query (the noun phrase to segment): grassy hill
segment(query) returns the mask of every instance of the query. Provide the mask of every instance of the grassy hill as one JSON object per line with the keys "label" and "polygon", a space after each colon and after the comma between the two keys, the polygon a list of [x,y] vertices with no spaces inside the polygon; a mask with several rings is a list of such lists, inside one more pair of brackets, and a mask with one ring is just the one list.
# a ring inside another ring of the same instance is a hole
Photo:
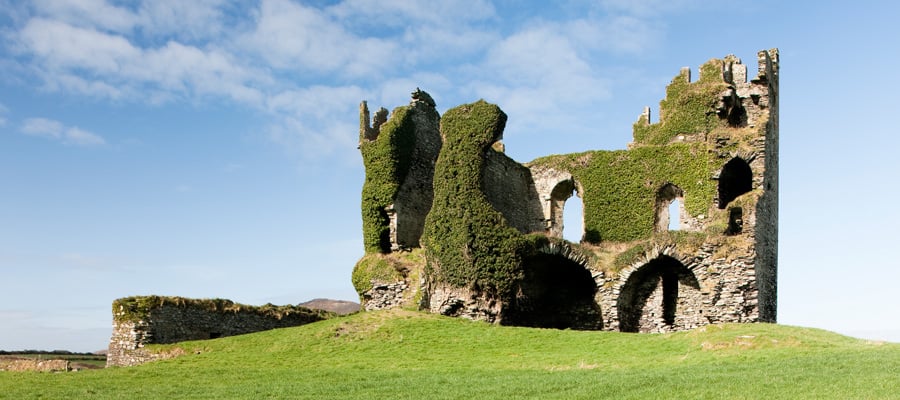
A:
{"label": "grassy hill", "polygon": [[476,399],[489,398],[594,399],[598,398],[641,399],[655,398],[794,399],[900,398],[900,345],[856,340],[821,330],[766,324],[712,326],[689,332],[653,335],[501,327],[459,319],[399,310],[363,313],[302,326],[214,340],[156,347],[160,351],[185,351],[184,356],[137,367],[62,373],[0,372],[0,398],[105,399],[137,398],[222,399],[242,398],[341,399]]}

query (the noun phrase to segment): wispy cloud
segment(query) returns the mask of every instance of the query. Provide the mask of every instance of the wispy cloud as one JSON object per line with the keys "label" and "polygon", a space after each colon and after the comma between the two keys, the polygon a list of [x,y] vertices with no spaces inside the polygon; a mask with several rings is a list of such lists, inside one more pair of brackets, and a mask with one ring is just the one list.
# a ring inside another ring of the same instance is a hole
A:
{"label": "wispy cloud", "polygon": [[[448,0],[420,3],[397,0],[343,0],[324,7],[293,0],[261,0],[253,5],[229,3],[223,0],[160,0],[123,3],[107,0],[36,0],[16,21],[17,30],[10,30],[10,44],[24,68],[38,78],[46,89],[120,101],[158,103],[205,100],[233,102],[271,115],[266,138],[291,152],[310,157],[327,156],[344,148],[356,148],[356,106],[360,100],[381,101],[387,108],[407,102],[409,91],[419,86],[453,102],[484,98],[499,103],[515,117],[511,123],[520,127],[565,129],[558,115],[588,110],[588,104],[608,98],[609,83],[596,67],[606,53],[642,54],[651,50],[663,32],[657,16],[688,6],[689,0],[649,7],[616,0],[582,5],[575,17],[556,19],[543,15],[511,25],[501,23],[504,17],[490,0]],[[63,128],[36,134],[76,143],[103,143],[99,136],[74,128]]]}
{"label": "wispy cloud", "polygon": [[44,118],[30,118],[23,121],[21,128],[21,132],[27,135],[42,137],[52,139],[67,144],[82,146],[98,146],[105,145],[106,141],[100,136],[91,132],[75,127],[66,127],[61,122]]}
{"label": "wispy cloud", "polygon": [[7,114],[9,110],[1,103],[0,104],[0,127],[1,127],[5,126],[7,122],[6,118],[6,114]]}
{"label": "wispy cloud", "polygon": [[391,58],[383,55],[395,53],[398,49],[396,43],[375,37],[365,37],[352,34],[340,23],[320,9],[299,4],[286,0],[264,0],[261,5],[255,28],[237,40],[244,50],[266,61],[268,65],[278,69],[290,69],[331,76],[343,76],[357,77],[381,71],[391,65]]}

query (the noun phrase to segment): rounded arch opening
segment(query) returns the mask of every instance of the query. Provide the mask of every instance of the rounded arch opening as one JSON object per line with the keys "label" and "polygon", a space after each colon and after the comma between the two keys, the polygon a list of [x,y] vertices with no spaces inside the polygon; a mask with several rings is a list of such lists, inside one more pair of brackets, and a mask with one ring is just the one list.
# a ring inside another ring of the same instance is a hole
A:
{"label": "rounded arch opening", "polygon": [[567,179],[556,184],[551,191],[549,201],[550,203],[549,210],[548,233],[553,237],[562,238],[576,243],[581,241],[584,235],[583,228],[583,204],[579,194],[576,182],[572,179]]}
{"label": "rounded arch opening", "polygon": [[655,221],[655,231],[660,232],[664,232],[670,230],[677,230],[681,229],[681,223],[684,219],[683,217],[685,212],[684,203],[684,193],[682,189],[671,183],[666,183],[657,191]]}
{"label": "rounded arch opening", "polygon": [[718,191],[718,209],[725,209],[727,205],[739,196],[752,190],[752,180],[753,176],[752,171],[748,163],[743,159],[739,157],[734,157],[724,165],[719,176]]}
{"label": "rounded arch opening", "polygon": [[650,304],[649,306],[661,308],[661,321],[663,325],[671,326],[675,324],[680,284],[699,290],[699,283],[693,273],[678,260],[669,256],[661,255],[638,268],[631,274],[621,289],[617,304],[617,309],[620,332],[631,332],[650,331],[655,321],[647,321],[644,315],[649,300],[654,293],[658,291],[660,304]]}
{"label": "rounded arch opening", "polygon": [[520,285],[520,290],[503,312],[503,325],[564,329],[593,330],[602,329],[602,316],[595,298],[597,287],[590,271],[581,264],[564,256],[555,254],[538,254],[526,259],[524,263],[524,277]]}
{"label": "rounded arch opening", "polygon": [[571,242],[577,243],[581,242],[584,236],[583,221],[583,202],[576,189],[565,203],[563,211],[563,238]]}

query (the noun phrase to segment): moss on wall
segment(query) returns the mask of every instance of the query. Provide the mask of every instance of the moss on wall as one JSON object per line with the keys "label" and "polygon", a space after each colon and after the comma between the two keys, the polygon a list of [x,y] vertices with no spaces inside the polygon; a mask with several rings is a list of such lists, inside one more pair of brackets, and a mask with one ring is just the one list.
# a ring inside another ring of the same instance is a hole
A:
{"label": "moss on wall", "polygon": [[629,241],[648,237],[654,233],[657,191],[668,182],[684,190],[685,209],[693,217],[706,213],[716,193],[716,182],[710,179],[715,170],[720,167],[704,143],[680,143],[666,146],[642,146],[630,150],[600,151],[544,157],[531,162],[531,166],[546,166],[570,172],[585,192],[583,196],[585,240],[590,243],[598,243],[602,241]]}
{"label": "moss on wall", "polygon": [[679,135],[689,134],[708,133],[715,128],[726,124],[716,114],[720,94],[728,88],[728,84],[722,78],[723,61],[719,59],[712,59],[700,67],[700,79],[696,82],[689,82],[689,74],[687,70],[683,71],[671,81],[666,90],[666,98],[661,101],[659,111],[660,115],[659,122],[651,125],[644,115],[633,125],[633,134],[635,145],[663,145],[671,142]]}
{"label": "moss on wall", "polygon": [[390,233],[389,220],[385,208],[392,204],[400,186],[408,170],[415,142],[415,127],[409,112],[409,106],[395,108],[390,119],[380,127],[380,133],[373,141],[360,137],[360,147],[366,172],[362,193],[363,240],[366,253],[380,252],[385,253],[390,251]]}
{"label": "moss on wall", "polygon": [[335,315],[329,312],[309,309],[305,307],[288,305],[280,306],[269,304],[261,306],[251,306],[238,303],[225,299],[195,299],[173,296],[161,296],[151,295],[149,296],[135,296],[117,299],[112,303],[112,309],[115,322],[137,322],[142,320],[146,321],[150,317],[152,310],[165,306],[188,307],[195,307],[209,311],[222,313],[231,312],[251,312],[266,316],[281,318],[286,315],[293,314],[302,314],[317,315],[324,319]]}
{"label": "moss on wall", "polygon": [[401,252],[386,254],[372,253],[364,255],[355,266],[352,275],[352,282],[357,292],[361,294],[372,289],[372,280],[387,283],[399,281],[409,278],[417,278],[418,272],[425,263],[423,250],[414,248],[411,252]]}

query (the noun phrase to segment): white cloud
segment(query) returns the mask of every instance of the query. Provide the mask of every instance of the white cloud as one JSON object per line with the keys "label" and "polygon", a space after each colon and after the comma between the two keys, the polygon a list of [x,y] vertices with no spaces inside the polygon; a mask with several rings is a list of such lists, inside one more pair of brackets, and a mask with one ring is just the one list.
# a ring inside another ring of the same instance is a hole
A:
{"label": "white cloud", "polygon": [[551,25],[545,25],[524,30],[509,37],[491,48],[481,69],[480,74],[487,77],[472,86],[474,92],[487,100],[501,104],[511,117],[510,123],[516,126],[549,127],[553,125],[550,116],[558,114],[571,114],[578,109],[606,98],[609,92],[607,83],[592,69],[588,54],[580,53],[576,47],[574,40],[558,27]]}
{"label": "white cloud", "polygon": [[59,69],[64,70],[75,69],[87,71],[96,74],[114,74],[120,71],[125,64],[131,63],[140,56],[141,51],[130,44],[128,40],[120,36],[111,35],[90,29],[76,27],[63,22],[39,18],[35,18],[29,21],[21,32],[20,37],[29,52],[44,61],[46,66],[52,69]]}
{"label": "white cloud", "polygon": [[108,4],[106,0],[34,0],[33,5],[38,13],[71,24],[81,26],[121,32],[132,29],[137,23],[139,18],[135,13],[127,9]]}
{"label": "white cloud", "polygon": [[225,0],[152,0],[141,3],[140,10],[140,24],[151,32],[157,35],[173,34],[186,40],[207,38],[219,35],[223,32],[223,12],[220,8],[226,4]]}
{"label": "white cloud", "polygon": [[285,0],[263,0],[255,30],[239,40],[245,50],[263,59],[271,66],[280,69],[291,69],[325,74],[333,76],[343,74],[356,77],[380,71],[389,65],[390,58],[385,55],[394,53],[397,49],[395,43],[372,37],[359,37],[350,33],[337,22],[319,9],[308,7]]}
{"label": "white cloud", "polygon": [[161,101],[179,94],[190,97],[207,95],[224,96],[239,102],[259,103],[263,96],[252,84],[266,81],[267,77],[257,71],[239,64],[233,55],[214,48],[206,50],[172,41],[160,47],[146,49],[138,47],[122,36],[74,26],[58,21],[36,18],[25,24],[19,36],[23,48],[36,58],[38,68],[49,89],[63,89],[79,93],[119,99],[125,97],[141,100],[149,98]]}
{"label": "white cloud", "polygon": [[22,125],[21,130],[24,134],[52,139],[67,144],[82,146],[98,146],[105,145],[106,141],[100,136],[77,127],[66,127],[61,122],[44,118],[29,118],[24,121]]}
{"label": "white cloud", "polygon": [[153,37],[170,35],[186,39],[195,39],[213,36],[222,32],[222,14],[221,7],[225,4],[225,0],[157,0],[143,1],[131,6],[118,6],[106,0],[34,0],[33,7],[38,15],[78,27],[125,34],[138,29],[145,35]]}
{"label": "white cloud", "polygon": [[97,146],[106,144],[106,141],[100,136],[76,127],[70,127],[64,131],[64,142],[84,146]]}
{"label": "white cloud", "polygon": [[354,86],[339,87],[313,86],[308,88],[280,92],[270,97],[266,105],[268,111],[278,117],[268,128],[268,139],[293,153],[299,154],[306,158],[314,159],[337,152],[346,157],[355,152],[358,139],[358,103],[366,97],[366,92],[361,88]]}
{"label": "white cloud", "polygon": [[[516,23],[512,35],[503,35],[508,26],[488,0],[417,2],[401,0],[345,0],[324,7],[293,0],[263,0],[250,6],[215,0],[161,0],[124,3],[108,0],[40,0],[34,4],[31,19],[22,20],[20,31],[13,37],[14,49],[49,89],[96,97],[153,104],[204,99],[229,101],[271,114],[267,137],[290,151],[319,157],[356,144],[356,106],[360,100],[380,101],[388,108],[408,102],[408,93],[417,86],[432,92],[444,108],[480,97],[501,104],[514,118],[510,123],[533,131],[559,124],[561,116],[581,113],[609,95],[608,82],[596,70],[601,55],[608,52],[633,53],[648,52],[661,34],[652,11],[617,1],[582,6],[585,11],[573,20],[546,20],[547,16]],[[102,144],[102,137],[74,128],[62,128],[56,139],[81,144]]]}
{"label": "white cloud", "polygon": [[8,112],[8,108],[7,108],[2,104],[0,104],[0,127],[1,127],[5,126],[7,121],[5,117],[5,114],[9,113]]}
{"label": "white cloud", "polygon": [[34,136],[45,137],[53,139],[60,139],[64,130],[63,124],[57,121],[41,118],[29,118],[24,121],[21,130],[25,134]]}

